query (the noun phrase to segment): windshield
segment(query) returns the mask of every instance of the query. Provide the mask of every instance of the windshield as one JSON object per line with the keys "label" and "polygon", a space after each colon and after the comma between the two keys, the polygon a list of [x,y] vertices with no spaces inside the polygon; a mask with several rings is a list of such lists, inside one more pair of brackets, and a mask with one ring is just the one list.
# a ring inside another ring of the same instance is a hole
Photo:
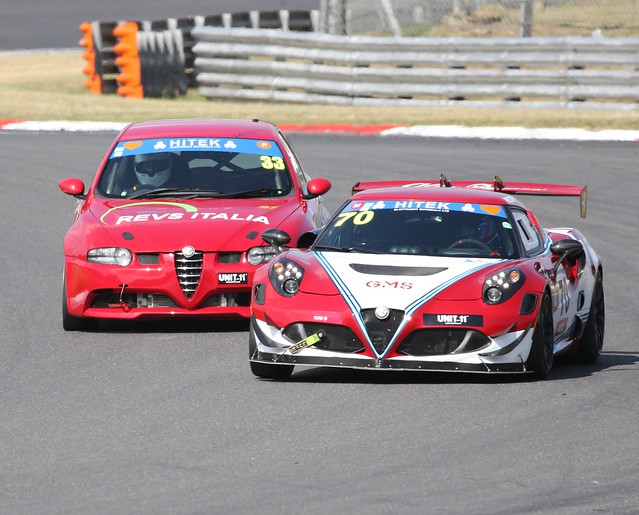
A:
{"label": "windshield", "polygon": [[516,258],[518,253],[512,227],[503,206],[492,205],[400,200],[359,201],[355,200],[347,203],[333,219],[315,242],[313,249],[346,252],[388,253],[431,256],[447,256],[497,258]]}
{"label": "windshield", "polygon": [[110,157],[100,177],[97,189],[102,196],[124,198],[166,197],[213,198],[217,197],[230,198],[279,197],[288,195],[292,189],[292,180],[285,160],[276,142],[250,139],[175,138],[171,139],[154,139],[119,142]]}

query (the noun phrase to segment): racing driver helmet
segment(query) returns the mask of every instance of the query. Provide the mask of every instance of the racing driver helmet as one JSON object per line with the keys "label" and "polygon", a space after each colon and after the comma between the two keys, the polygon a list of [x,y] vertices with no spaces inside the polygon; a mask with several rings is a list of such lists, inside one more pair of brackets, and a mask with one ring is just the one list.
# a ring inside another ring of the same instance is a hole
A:
{"label": "racing driver helmet", "polygon": [[143,154],[134,155],[134,169],[139,184],[155,187],[161,186],[169,180],[171,175],[172,162],[170,153],[166,152],[159,152],[161,153]]}

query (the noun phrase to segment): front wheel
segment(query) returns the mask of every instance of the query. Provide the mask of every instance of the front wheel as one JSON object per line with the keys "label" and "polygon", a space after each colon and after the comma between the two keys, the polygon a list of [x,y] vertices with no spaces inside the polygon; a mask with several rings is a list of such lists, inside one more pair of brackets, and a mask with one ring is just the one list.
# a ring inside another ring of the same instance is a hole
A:
{"label": "front wheel", "polygon": [[527,362],[527,367],[537,379],[543,379],[547,377],[552,368],[554,360],[554,351],[552,306],[550,297],[545,293],[541,299],[539,310],[533,336],[532,347]]}
{"label": "front wheel", "polygon": [[590,364],[595,364],[600,356],[603,346],[605,323],[605,305],[602,275],[599,272],[596,277],[595,282],[588,319],[584,331],[577,353],[577,358],[580,362]]}
{"label": "front wheel", "polygon": [[[255,376],[266,379],[282,380],[290,377],[294,369],[294,365],[282,364],[274,364],[249,361],[251,371]],[[249,339],[249,360],[257,353],[257,346],[253,330],[251,328]]]}

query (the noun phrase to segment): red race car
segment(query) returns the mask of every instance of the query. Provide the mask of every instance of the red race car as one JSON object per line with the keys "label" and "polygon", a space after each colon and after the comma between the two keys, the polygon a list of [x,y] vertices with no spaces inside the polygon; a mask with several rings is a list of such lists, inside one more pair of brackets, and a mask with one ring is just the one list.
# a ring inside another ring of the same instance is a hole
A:
{"label": "red race car", "polygon": [[62,191],[79,199],[72,225],[64,239],[64,266],[62,317],[64,330],[95,329],[98,319],[127,319],[190,316],[234,318],[249,316],[250,290],[256,268],[274,257],[273,248],[261,242],[260,235],[267,228],[280,228],[295,238],[324,225],[329,218],[320,197],[330,189],[330,182],[322,178],[310,179],[304,172],[290,145],[275,125],[260,121],[211,120],[162,120],[130,124],[118,135],[103,159],[88,191],[81,179],[67,178],[58,183]]}
{"label": "red race car", "polygon": [[[551,371],[555,355],[569,353],[583,362],[594,363],[602,351],[605,320],[602,262],[580,231],[573,228],[542,228],[535,217],[513,194],[556,195],[579,195],[584,217],[586,205],[586,187],[523,183],[453,181],[442,177],[439,183],[399,181],[356,184],[355,191],[307,250],[287,249],[257,271],[254,279],[249,344],[249,361],[252,372],[262,378],[281,379],[290,376],[295,365],[387,370],[458,371],[494,373],[533,373],[541,379]],[[279,251],[289,242],[288,234],[270,229],[262,237]]]}

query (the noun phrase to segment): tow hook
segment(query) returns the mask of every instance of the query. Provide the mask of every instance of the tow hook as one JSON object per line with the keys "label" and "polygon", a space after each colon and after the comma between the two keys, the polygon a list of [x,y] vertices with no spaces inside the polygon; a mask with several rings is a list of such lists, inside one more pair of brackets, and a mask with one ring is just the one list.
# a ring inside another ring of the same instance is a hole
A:
{"label": "tow hook", "polygon": [[121,288],[119,299],[119,304],[123,311],[127,313],[131,310],[132,306],[123,300],[124,291],[127,286],[126,284],[122,284],[118,286],[122,287]]}

